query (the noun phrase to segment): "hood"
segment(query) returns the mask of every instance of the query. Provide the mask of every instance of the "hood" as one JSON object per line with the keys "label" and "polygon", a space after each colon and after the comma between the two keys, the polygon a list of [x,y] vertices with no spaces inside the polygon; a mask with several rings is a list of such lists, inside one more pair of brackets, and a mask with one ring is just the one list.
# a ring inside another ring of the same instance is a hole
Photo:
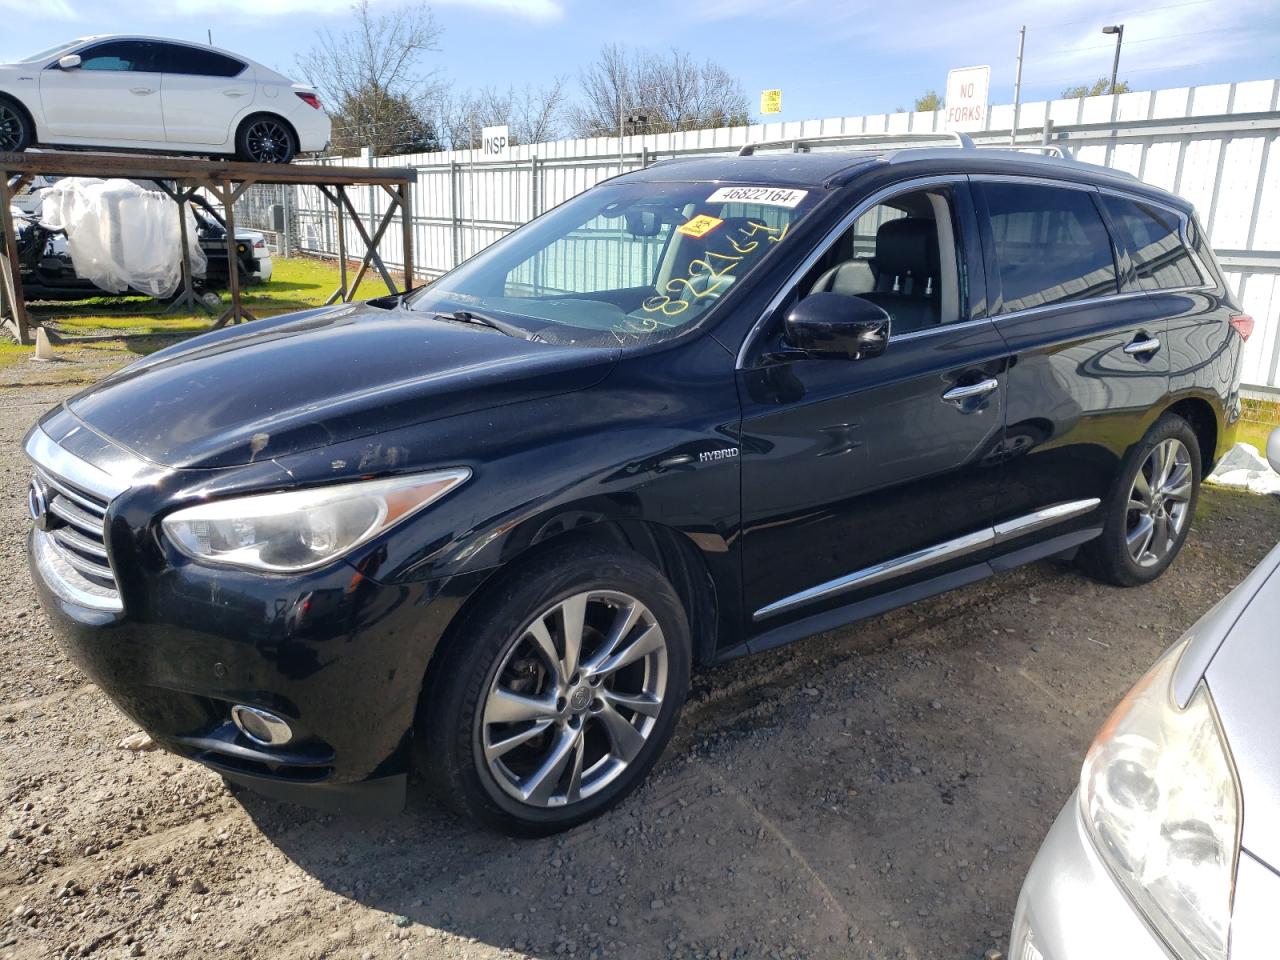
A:
{"label": "hood", "polygon": [[[1275,643],[1275,612],[1280,606],[1280,573],[1275,572],[1275,563],[1280,551],[1275,549],[1259,569],[1265,577],[1222,641],[1204,674],[1239,776],[1243,803],[1242,846],[1255,857],[1275,869],[1280,869],[1280,735],[1280,700],[1275,693],[1280,674],[1280,644]],[[1241,588],[1227,597],[1234,598]]]}
{"label": "hood", "polygon": [[177,468],[216,468],[263,460],[445,417],[582,389],[604,378],[618,357],[618,350],[558,346],[522,340],[481,326],[443,321],[409,311],[358,304],[305,312],[222,330],[162,351],[124,369],[66,402],[71,413],[95,431],[154,463]]}

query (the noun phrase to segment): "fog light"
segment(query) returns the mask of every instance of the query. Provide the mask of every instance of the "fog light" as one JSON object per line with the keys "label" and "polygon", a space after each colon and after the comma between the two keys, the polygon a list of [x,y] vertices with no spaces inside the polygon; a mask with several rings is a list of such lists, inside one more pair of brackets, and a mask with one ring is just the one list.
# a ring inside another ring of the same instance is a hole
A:
{"label": "fog light", "polygon": [[240,731],[253,742],[266,746],[281,746],[287,744],[293,737],[292,731],[286,721],[270,712],[246,705],[234,705],[231,710],[232,720]]}

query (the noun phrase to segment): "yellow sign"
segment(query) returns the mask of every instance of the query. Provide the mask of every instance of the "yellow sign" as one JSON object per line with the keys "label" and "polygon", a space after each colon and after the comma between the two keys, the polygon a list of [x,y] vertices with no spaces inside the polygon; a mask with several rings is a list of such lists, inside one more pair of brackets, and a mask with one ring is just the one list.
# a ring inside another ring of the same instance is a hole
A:
{"label": "yellow sign", "polygon": [[776,114],[781,112],[782,92],[780,89],[771,89],[762,91],[760,99],[760,114]]}
{"label": "yellow sign", "polygon": [[708,215],[698,215],[677,228],[677,232],[696,239],[704,236],[722,224],[724,220]]}

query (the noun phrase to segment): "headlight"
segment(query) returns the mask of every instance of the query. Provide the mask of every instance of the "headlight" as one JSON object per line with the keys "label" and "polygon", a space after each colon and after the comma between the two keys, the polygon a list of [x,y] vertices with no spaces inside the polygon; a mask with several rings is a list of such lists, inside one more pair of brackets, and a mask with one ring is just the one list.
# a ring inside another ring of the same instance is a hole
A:
{"label": "headlight", "polygon": [[182,552],[197,560],[271,572],[295,572],[315,568],[346,553],[436,501],[471,476],[469,468],[458,469],[213,501],[176,511],[161,521],[164,532]]}
{"label": "headlight", "polygon": [[1180,956],[1224,960],[1227,956],[1232,894],[1238,849],[1241,805],[1237,778],[1206,686],[1202,682],[1184,709],[1177,708],[1172,689],[1173,674],[1186,641],[1172,648],[1130,692],[1107,721],[1089,751],[1082,770],[1080,795],[1084,820],[1100,854],[1145,915]]}

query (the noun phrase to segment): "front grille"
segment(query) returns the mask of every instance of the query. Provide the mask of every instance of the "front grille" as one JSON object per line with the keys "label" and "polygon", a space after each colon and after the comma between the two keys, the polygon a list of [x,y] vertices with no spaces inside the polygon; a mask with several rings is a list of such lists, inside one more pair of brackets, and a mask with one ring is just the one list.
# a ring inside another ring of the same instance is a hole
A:
{"label": "front grille", "polygon": [[38,556],[75,592],[90,600],[92,606],[108,609],[122,609],[118,586],[109,561],[105,541],[105,516],[109,502],[105,497],[56,475],[38,466],[33,479],[33,502],[43,501],[46,518],[41,529],[36,530]]}

